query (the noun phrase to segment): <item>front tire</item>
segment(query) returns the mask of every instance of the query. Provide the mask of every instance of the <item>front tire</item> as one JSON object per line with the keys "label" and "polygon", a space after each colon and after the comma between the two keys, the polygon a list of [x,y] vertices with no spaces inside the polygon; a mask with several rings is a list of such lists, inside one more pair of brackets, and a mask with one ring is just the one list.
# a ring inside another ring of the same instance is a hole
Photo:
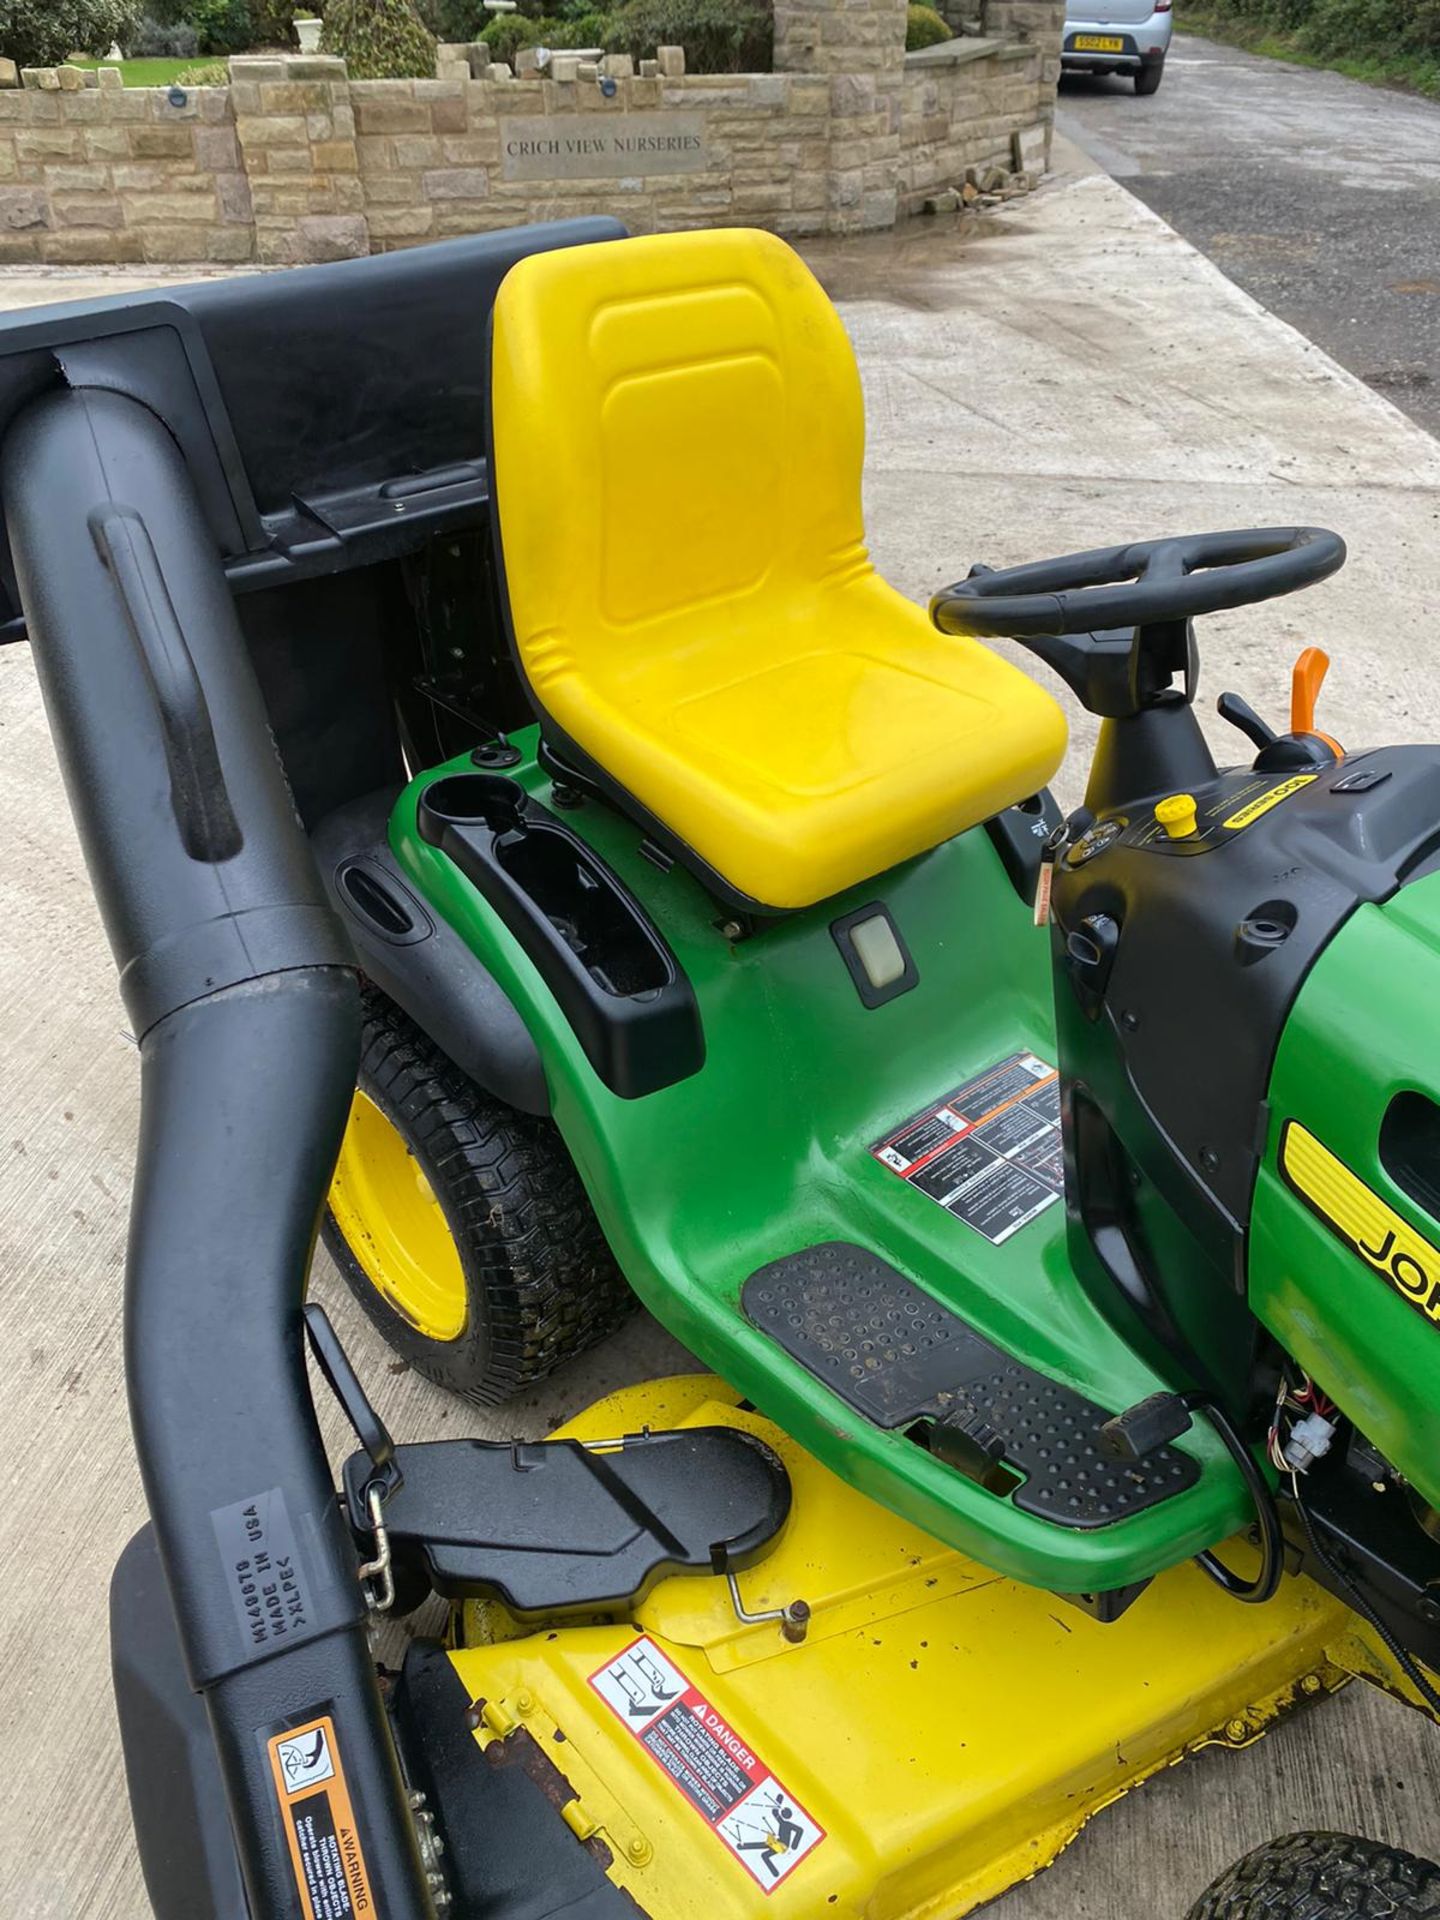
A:
{"label": "front tire", "polygon": [[531,1386],[614,1331],[635,1305],[555,1126],[502,1105],[473,1083],[385,995],[366,984],[360,1076],[322,1230],[326,1245],[362,1308],[390,1345],[420,1373],[480,1405],[496,1405]]}
{"label": "front tire", "polygon": [[1165,60],[1163,55],[1159,60],[1142,65],[1136,72],[1134,78],[1135,93],[1142,97],[1150,96],[1156,93],[1160,87],[1164,72]]}
{"label": "front tire", "polygon": [[1313,1832],[1288,1835],[1254,1849],[1222,1874],[1192,1907],[1186,1920],[1436,1920],[1440,1915],[1440,1866],[1379,1842],[1342,1834]]}

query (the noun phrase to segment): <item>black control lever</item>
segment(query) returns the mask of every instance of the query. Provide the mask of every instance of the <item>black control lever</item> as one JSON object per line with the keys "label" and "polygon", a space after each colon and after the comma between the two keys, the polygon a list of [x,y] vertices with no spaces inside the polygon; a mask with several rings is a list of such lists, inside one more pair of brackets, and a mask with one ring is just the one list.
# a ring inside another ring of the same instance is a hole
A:
{"label": "black control lever", "polygon": [[1276,733],[1240,695],[1230,692],[1223,692],[1216,701],[1216,710],[1220,717],[1246,735],[1259,751],[1274,743],[1277,737]]}
{"label": "black control lever", "polygon": [[1329,765],[1336,757],[1322,735],[1292,732],[1279,736],[1262,720],[1242,697],[1232,693],[1223,693],[1216,702],[1216,709],[1221,717],[1244,733],[1258,749],[1253,770],[1263,773],[1280,773]]}
{"label": "black control lever", "polygon": [[1170,1392],[1158,1392],[1104,1422],[1099,1432],[1099,1450],[1106,1458],[1130,1464],[1138,1463],[1190,1431],[1194,1421],[1184,1395]]}
{"label": "black control lever", "polygon": [[327,1314],[319,1304],[311,1301],[304,1308],[305,1327],[313,1357],[350,1423],[368,1465],[362,1492],[376,1483],[387,1501],[403,1484],[403,1477],[395,1458],[395,1443],[384,1423],[371,1404]]}

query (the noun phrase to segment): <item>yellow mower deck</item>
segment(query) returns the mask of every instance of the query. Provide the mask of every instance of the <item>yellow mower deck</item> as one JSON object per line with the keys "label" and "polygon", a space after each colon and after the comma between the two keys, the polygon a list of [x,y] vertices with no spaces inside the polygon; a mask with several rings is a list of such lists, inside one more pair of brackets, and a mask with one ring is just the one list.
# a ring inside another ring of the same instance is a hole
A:
{"label": "yellow mower deck", "polygon": [[[632,1387],[592,1406],[561,1433],[590,1440],[651,1426],[734,1424],[760,1434],[783,1456],[794,1483],[795,1511],[781,1544],[739,1583],[750,1613],[805,1599],[813,1611],[807,1638],[792,1645],[777,1623],[740,1624],[722,1579],[675,1578],[660,1584],[627,1620],[458,1647],[451,1659],[482,1716],[477,1737],[493,1761],[529,1767],[563,1808],[566,1820],[652,1920],[727,1920],[727,1916],[864,1916],[866,1920],[954,1920],[1050,1863],[1093,1814],[1150,1775],[1205,1743],[1249,1744],[1294,1700],[1336,1689],[1366,1655],[1349,1640],[1353,1616],[1309,1582],[1291,1579],[1265,1607],[1238,1606],[1190,1566],[1162,1576],[1119,1621],[1105,1627],[1056,1597],[997,1578],[856,1494],[708,1376]],[[472,1606],[463,1625],[470,1642],[515,1625]]]}

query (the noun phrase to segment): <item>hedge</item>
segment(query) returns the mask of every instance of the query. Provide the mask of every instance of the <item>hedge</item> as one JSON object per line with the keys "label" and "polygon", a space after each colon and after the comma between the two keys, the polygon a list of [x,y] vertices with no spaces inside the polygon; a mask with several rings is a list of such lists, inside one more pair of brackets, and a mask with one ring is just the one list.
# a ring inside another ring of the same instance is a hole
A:
{"label": "hedge", "polygon": [[1440,59],[1440,0],[1200,0],[1194,14],[1252,29],[1269,29],[1292,36],[1298,50],[1329,58],[1346,56],[1381,61],[1393,58]]}

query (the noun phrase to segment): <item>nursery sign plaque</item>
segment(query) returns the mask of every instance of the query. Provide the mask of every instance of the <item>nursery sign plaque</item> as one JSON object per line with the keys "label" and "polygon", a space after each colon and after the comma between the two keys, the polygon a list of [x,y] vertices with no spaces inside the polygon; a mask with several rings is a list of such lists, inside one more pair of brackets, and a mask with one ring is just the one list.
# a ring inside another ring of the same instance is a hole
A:
{"label": "nursery sign plaque", "polygon": [[602,178],[692,173],[711,165],[704,134],[704,116],[696,112],[657,111],[609,114],[572,114],[506,118],[503,135],[502,176],[507,181]]}

